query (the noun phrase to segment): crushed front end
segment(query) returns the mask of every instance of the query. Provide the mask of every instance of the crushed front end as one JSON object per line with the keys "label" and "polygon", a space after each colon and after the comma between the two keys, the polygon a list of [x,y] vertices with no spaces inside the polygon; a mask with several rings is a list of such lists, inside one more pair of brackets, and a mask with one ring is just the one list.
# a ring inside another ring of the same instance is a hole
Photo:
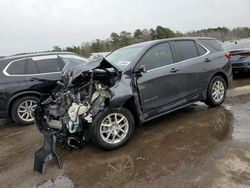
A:
{"label": "crushed front end", "polygon": [[109,102],[112,97],[112,93],[109,88],[114,85],[116,81],[120,79],[120,75],[119,71],[103,59],[100,59],[87,65],[81,66],[82,65],[76,66],[66,65],[62,73],[62,81],[58,82],[58,89],[50,95],[46,95],[42,97],[35,111],[35,120],[38,128],[44,136],[44,146],[36,152],[34,162],[34,170],[44,174],[47,162],[51,160],[55,160],[61,168],[61,163],[55,149],[56,145],[59,144],[67,148],[79,148],[83,146],[89,137],[88,131],[94,117],[107,106],[109,105]]}

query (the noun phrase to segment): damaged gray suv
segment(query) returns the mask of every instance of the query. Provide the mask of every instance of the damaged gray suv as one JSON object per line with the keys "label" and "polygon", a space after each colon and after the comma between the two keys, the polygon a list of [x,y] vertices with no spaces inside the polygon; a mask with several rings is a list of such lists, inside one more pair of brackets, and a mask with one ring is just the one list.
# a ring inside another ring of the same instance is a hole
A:
{"label": "damaged gray suv", "polygon": [[36,152],[35,170],[41,171],[41,161],[49,155],[58,160],[54,149],[55,143],[60,143],[67,147],[74,148],[81,147],[89,138],[99,147],[110,150],[119,148],[125,144],[131,137],[136,124],[140,124],[191,104],[197,101],[202,101],[211,106],[217,106],[223,103],[232,73],[231,68],[231,64],[219,42],[212,38],[175,38],[171,39],[158,40],[141,43],[122,48],[115,51],[105,58],[93,61],[86,65],[77,65],[67,64],[62,73],[62,80],[58,84],[58,88],[53,95],[43,96],[35,112],[35,117],[38,128],[44,134],[45,138],[44,146],[40,150]]}

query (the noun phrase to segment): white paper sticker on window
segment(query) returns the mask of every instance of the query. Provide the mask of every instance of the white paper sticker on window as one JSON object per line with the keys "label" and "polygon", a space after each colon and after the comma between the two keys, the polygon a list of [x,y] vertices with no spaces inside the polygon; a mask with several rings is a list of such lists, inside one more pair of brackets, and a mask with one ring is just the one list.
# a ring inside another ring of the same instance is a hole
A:
{"label": "white paper sticker on window", "polygon": [[120,61],[119,60],[118,65],[123,66],[127,66],[132,62],[128,61]]}

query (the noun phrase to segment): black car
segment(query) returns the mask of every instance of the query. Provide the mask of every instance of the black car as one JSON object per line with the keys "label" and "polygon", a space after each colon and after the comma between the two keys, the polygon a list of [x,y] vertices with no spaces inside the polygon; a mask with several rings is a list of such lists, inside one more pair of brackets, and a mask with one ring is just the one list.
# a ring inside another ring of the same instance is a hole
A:
{"label": "black car", "polygon": [[250,70],[250,49],[237,49],[229,51],[228,55],[230,58],[232,65],[233,74],[234,73],[245,72],[249,72]]}
{"label": "black car", "polygon": [[86,64],[89,60],[84,58],[73,53],[63,52],[57,53],[40,53],[6,57],[1,59],[0,60],[0,118],[6,118],[11,117],[12,119],[20,124],[29,124],[34,121],[33,112],[36,105],[39,99],[39,97],[46,93],[51,93],[52,89],[57,86],[57,81],[61,79],[61,70],[63,69],[64,65],[70,62],[77,63],[81,63]]}

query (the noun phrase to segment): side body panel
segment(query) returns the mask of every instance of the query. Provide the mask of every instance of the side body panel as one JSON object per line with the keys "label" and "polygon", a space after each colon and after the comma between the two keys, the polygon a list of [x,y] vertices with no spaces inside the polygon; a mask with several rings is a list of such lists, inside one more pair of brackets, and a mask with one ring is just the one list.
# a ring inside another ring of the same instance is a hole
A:
{"label": "side body panel", "polygon": [[149,118],[153,116],[166,110],[165,107],[169,105],[173,105],[177,104],[180,99],[181,101],[182,95],[182,81],[181,74],[178,72],[171,73],[171,69],[177,66],[173,64],[168,66],[164,67],[151,71],[142,74],[142,76],[137,79],[137,85],[140,97],[141,104],[144,115],[145,113],[145,118]]}
{"label": "side body panel", "polygon": [[[225,52],[223,51],[216,52],[212,49],[206,46],[199,41],[197,41],[207,48],[210,53],[191,59],[187,60],[183,62],[164,67],[157,72],[152,71],[151,73],[149,72],[143,73],[142,77],[136,78],[137,88],[140,100],[138,108],[142,109],[142,120],[145,121],[149,120],[164,114],[168,113],[197,101],[201,101],[206,99],[207,91],[208,86],[211,80],[214,75],[219,74],[225,76],[226,81],[229,82],[232,78],[232,69],[231,64],[225,55]],[[178,70],[175,75],[168,73],[173,68]]]}
{"label": "side body panel", "polygon": [[8,117],[8,103],[12,96],[19,92],[21,90],[25,90],[27,89],[27,85],[25,80],[23,76],[17,76],[19,77],[13,76],[6,76],[3,72],[4,69],[11,60],[7,60],[9,61],[2,61],[1,63],[0,82],[0,118],[4,118]]}

